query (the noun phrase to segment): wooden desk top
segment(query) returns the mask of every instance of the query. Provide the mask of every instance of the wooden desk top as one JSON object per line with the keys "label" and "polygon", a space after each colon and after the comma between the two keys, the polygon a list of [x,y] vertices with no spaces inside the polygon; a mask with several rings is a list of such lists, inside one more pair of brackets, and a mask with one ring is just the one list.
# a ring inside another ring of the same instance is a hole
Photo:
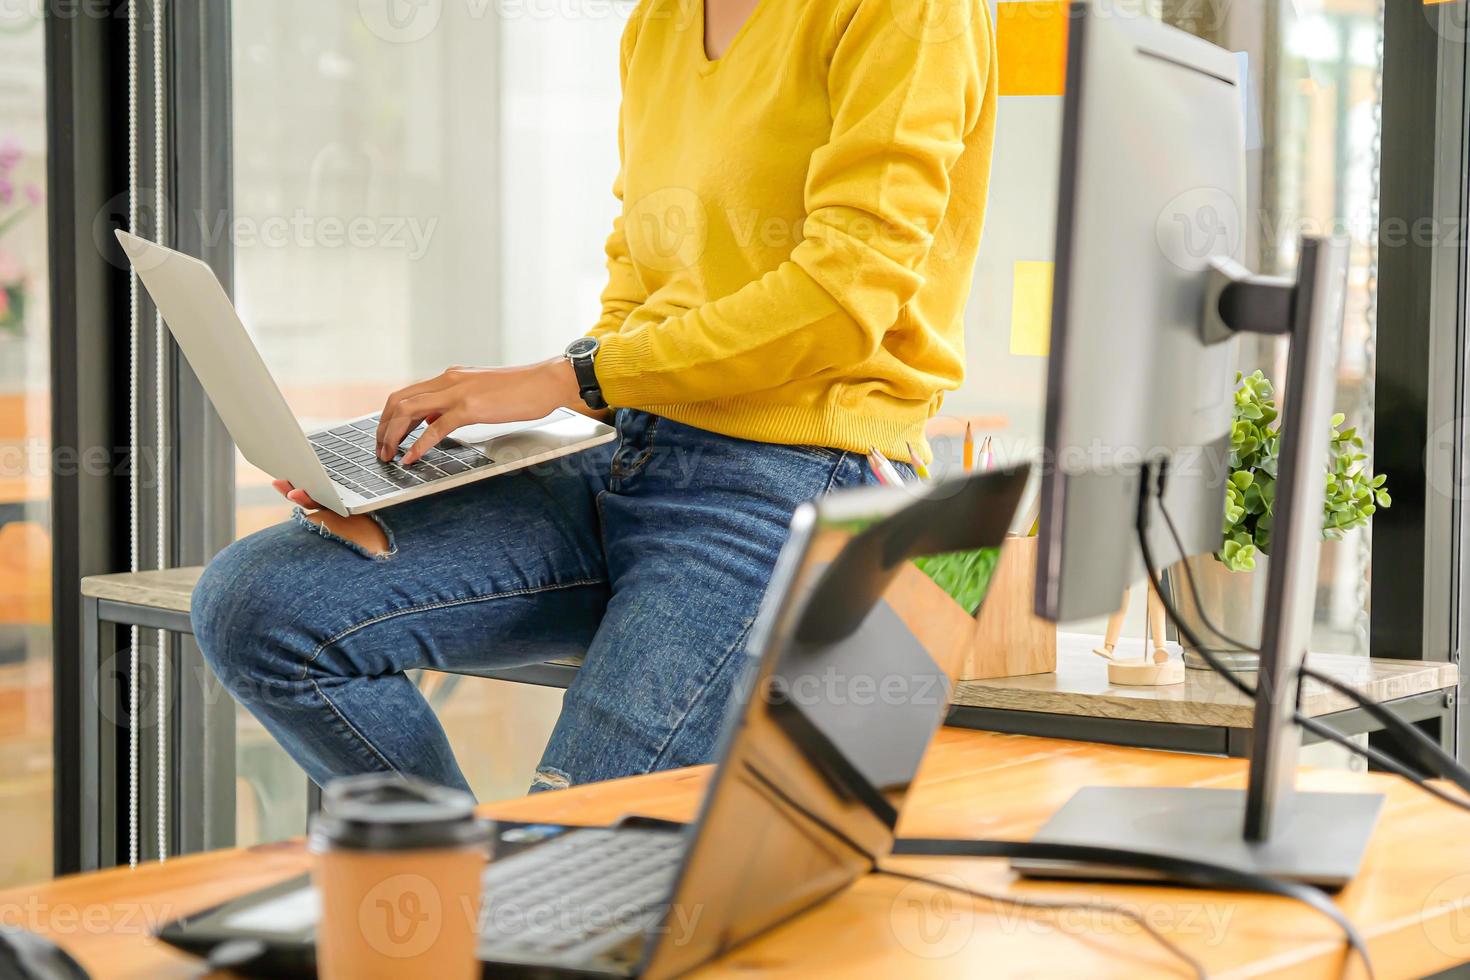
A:
{"label": "wooden desk top", "polygon": [[[869,876],[845,892],[706,968],[698,976],[990,977],[1066,975],[1095,977],[1182,976],[1183,968],[1129,922],[1088,914],[1026,915],[899,880]],[[1028,837],[1078,786],[1100,784],[1239,787],[1245,764],[1236,760],[946,729],[933,744],[900,828],[908,836]],[[1383,792],[1389,797],[1361,873],[1336,899],[1367,938],[1380,978],[1419,977],[1470,960],[1470,930],[1463,928],[1470,898],[1470,816],[1388,775],[1304,770],[1299,783],[1306,789]],[[134,871],[119,869],[0,892],[0,921],[45,932],[69,949],[97,978],[197,977],[197,962],[148,937],[159,922],[301,872],[309,861],[299,841],[176,859]],[[1346,949],[1336,927],[1306,908],[1284,899],[1156,886],[1020,881],[998,860],[907,858],[891,862],[899,868],[992,891],[1037,897],[1092,898],[1130,905],[1202,961],[1212,976],[1343,976]],[[484,812],[504,819],[599,823],[633,812],[681,820],[692,818],[709,770],[697,767],[487,805]],[[1363,976],[1355,961],[1346,975]]]}
{"label": "wooden desk top", "polygon": [[[1105,662],[1091,652],[1100,638],[1081,634],[1059,633],[1057,671],[1051,673],[959,682],[953,700],[956,705],[1144,721],[1240,728],[1251,728],[1253,704],[1212,671],[1187,670],[1184,684],[1162,687],[1129,687],[1109,685]],[[1316,653],[1308,655],[1312,666],[1380,702],[1438,690],[1454,689],[1458,683],[1455,664]],[[1316,682],[1307,683],[1302,702],[1308,715],[1319,716],[1354,707],[1345,697]],[[1141,640],[1132,641],[1141,656]]]}

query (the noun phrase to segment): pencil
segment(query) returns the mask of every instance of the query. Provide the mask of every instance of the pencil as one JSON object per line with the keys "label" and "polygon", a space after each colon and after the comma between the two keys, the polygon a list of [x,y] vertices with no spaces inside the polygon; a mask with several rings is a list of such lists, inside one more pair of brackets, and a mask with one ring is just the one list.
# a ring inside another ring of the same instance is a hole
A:
{"label": "pencil", "polygon": [[874,447],[870,447],[870,463],[874,466],[875,472],[879,472],[883,478],[885,485],[902,486],[904,481],[902,476],[888,459],[878,450]]}
{"label": "pencil", "polygon": [[962,465],[964,472],[970,472],[974,466],[974,440],[971,422],[966,424],[962,447]]}
{"label": "pencil", "polygon": [[984,471],[988,471],[993,468],[994,456],[992,445],[992,437],[986,436],[979,450],[979,458],[980,468]]}
{"label": "pencil", "polygon": [[930,478],[930,474],[920,455],[911,443],[906,443],[906,447],[909,451],[911,457],[912,465],[917,475],[922,479],[926,480]]}
{"label": "pencil", "polygon": [[889,486],[891,485],[877,457],[871,451],[867,457],[870,467],[879,486]]}

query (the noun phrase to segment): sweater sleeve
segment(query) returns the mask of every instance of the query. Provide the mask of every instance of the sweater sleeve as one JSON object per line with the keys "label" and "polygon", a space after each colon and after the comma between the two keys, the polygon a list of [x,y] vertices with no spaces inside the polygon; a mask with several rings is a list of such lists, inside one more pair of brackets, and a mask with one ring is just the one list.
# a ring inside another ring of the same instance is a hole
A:
{"label": "sweater sleeve", "polygon": [[804,190],[805,213],[800,240],[783,263],[731,294],[670,317],[603,336],[596,369],[606,399],[614,406],[639,407],[723,398],[771,388],[830,369],[858,365],[875,354],[900,311],[922,285],[921,270],[949,201],[949,175],[980,115],[989,55],[988,26],[972,0],[860,0],[835,44],[828,71],[828,97],[833,118],[829,141],[811,155]]}
{"label": "sweater sleeve", "polygon": [[[612,191],[620,206],[605,246],[607,283],[601,294],[601,315],[587,335],[600,338],[617,330],[631,312],[647,300],[647,295],[633,265],[625,232],[621,205],[624,194],[623,160],[625,151],[622,111],[620,107],[618,130],[619,170],[614,180]],[[620,84],[625,93],[629,63],[636,41],[643,9],[641,3],[629,18],[623,32],[620,49]]]}

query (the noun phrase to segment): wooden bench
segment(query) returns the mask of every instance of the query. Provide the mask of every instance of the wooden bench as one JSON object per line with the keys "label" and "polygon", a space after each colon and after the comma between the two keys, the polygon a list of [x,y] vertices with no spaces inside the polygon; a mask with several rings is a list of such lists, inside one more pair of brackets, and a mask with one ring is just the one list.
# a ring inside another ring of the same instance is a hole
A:
{"label": "wooden bench", "polygon": [[[190,607],[193,590],[203,571],[203,567],[193,566],[166,570],[91,576],[83,579],[81,588],[84,608],[84,657],[95,664],[100,649],[111,647],[103,642],[103,632],[118,625],[133,625],[191,635]],[[541,663],[514,667],[458,671],[454,673],[565,689],[569,685],[579,665],[577,659],[560,659]]]}
{"label": "wooden bench", "polygon": [[[79,740],[83,805],[77,835],[81,869],[88,870],[127,861],[127,849],[116,820],[126,746],[119,744],[117,733],[126,720],[120,673],[110,665],[118,646],[116,628],[134,626],[192,636],[190,609],[193,591],[204,569],[197,567],[92,576],[82,579],[83,616],[81,673],[91,693],[73,736]],[[173,814],[179,829],[169,847],[186,854],[233,840],[234,812],[227,795],[205,775],[208,736],[200,697],[180,699],[175,679],[172,708],[180,713],[167,732],[172,738],[167,774],[176,810],[189,807],[189,817]],[[576,675],[578,659],[560,659],[521,666],[457,672],[425,672],[419,683],[436,708],[447,699],[461,675],[565,689]],[[147,739],[140,760],[139,828],[150,827],[156,816],[151,789],[158,780],[151,740]],[[319,807],[320,789],[307,779],[307,811],[314,812]],[[152,830],[141,834],[141,852],[145,858],[154,850]],[[234,765],[233,749],[215,753],[216,765]],[[153,697],[145,694],[139,715],[148,717]],[[213,811],[213,834],[192,825],[209,819]]]}

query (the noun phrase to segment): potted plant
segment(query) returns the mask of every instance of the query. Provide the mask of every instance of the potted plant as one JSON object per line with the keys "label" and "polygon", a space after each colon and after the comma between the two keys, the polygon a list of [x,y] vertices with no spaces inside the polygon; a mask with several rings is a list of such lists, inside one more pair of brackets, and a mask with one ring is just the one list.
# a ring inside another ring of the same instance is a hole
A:
{"label": "potted plant", "polygon": [[[1231,435],[1230,474],[1226,489],[1223,547],[1210,557],[1187,559],[1210,621],[1232,636],[1255,645],[1259,640],[1259,611],[1264,592],[1266,562],[1270,553],[1280,440],[1279,419],[1272,382],[1259,370],[1247,376],[1237,375]],[[1377,510],[1392,505],[1384,475],[1372,475],[1362,437],[1352,427],[1344,428],[1345,416],[1339,412],[1331,418],[1323,514],[1323,539],[1339,540],[1346,531],[1366,525]],[[1193,622],[1202,622],[1189,587],[1176,577],[1172,588],[1182,615]],[[1234,666],[1253,667],[1253,658],[1236,656]],[[1186,656],[1190,666],[1208,666],[1196,657]],[[1198,629],[1203,639],[1209,631]]]}

